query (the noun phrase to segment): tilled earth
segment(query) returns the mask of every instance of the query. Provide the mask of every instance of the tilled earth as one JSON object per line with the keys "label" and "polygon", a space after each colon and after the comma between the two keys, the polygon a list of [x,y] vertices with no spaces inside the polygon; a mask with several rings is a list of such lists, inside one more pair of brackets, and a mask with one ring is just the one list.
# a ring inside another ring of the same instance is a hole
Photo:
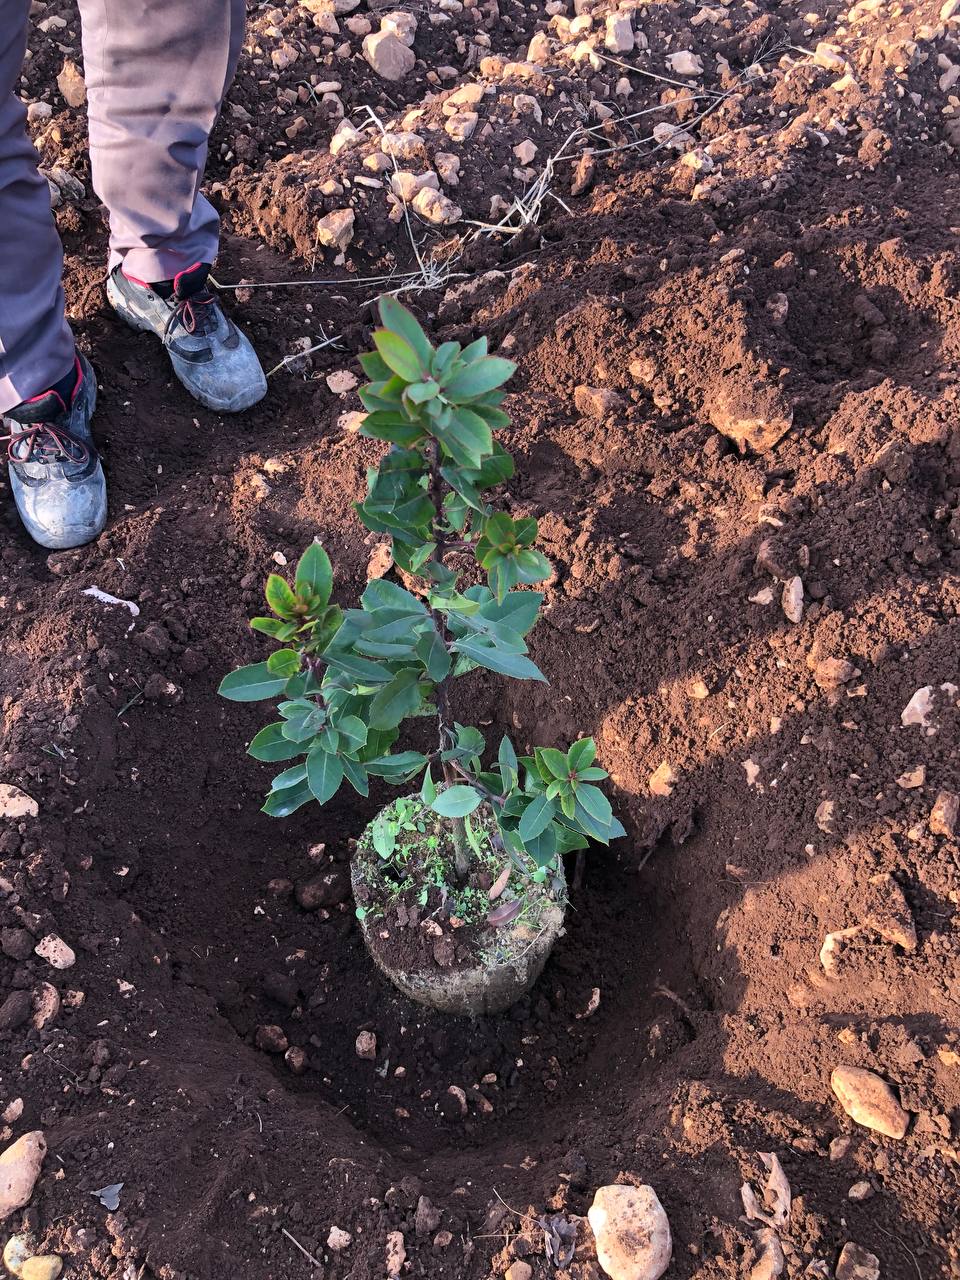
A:
{"label": "tilled earth", "polygon": [[[0,1107],[8,1109],[3,1141],[41,1127],[51,1149],[24,1224],[79,1277],[367,1280],[385,1275],[387,1233],[403,1233],[405,1275],[480,1280],[523,1258],[536,1279],[598,1280],[588,1231],[566,1273],[547,1262],[538,1215],[583,1216],[597,1187],[616,1180],[653,1184],[672,1222],[676,1277],[761,1277],[757,1224],[744,1221],[740,1184],[763,1185],[760,1151],[778,1154],[793,1192],[784,1275],[832,1277],[848,1240],[877,1255],[883,1280],[960,1275],[957,1205],[960,1122],[960,848],[952,822],[930,817],[940,794],[960,792],[960,243],[958,5],[663,4],[622,5],[636,47],[614,50],[603,1],[413,5],[415,66],[398,83],[380,79],[360,54],[365,22],[376,33],[383,5],[251,5],[249,41],[211,152],[210,188],[226,215],[218,282],[244,285],[232,305],[274,373],[268,399],[240,419],[217,420],[188,399],[149,340],[118,329],[103,298],[104,222],[88,182],[83,108],[65,104],[55,77],[80,54],[75,10],[40,0],[23,88],[44,162],[57,188],[71,316],[103,384],[96,426],[111,486],[111,524],[93,547],[46,557],[27,541],[3,492],[0,778],[36,799],[38,816],[0,821]],[[257,812],[267,773],[243,752],[262,715],[216,698],[222,672],[263,652],[246,627],[265,575],[319,534],[337,566],[339,599],[353,599],[377,553],[351,512],[377,447],[355,434],[355,394],[329,390],[327,375],[356,368],[384,274],[442,340],[486,334],[518,363],[506,442],[519,461],[508,505],[537,519],[556,572],[532,647],[550,688],[470,679],[463,704],[488,730],[546,744],[594,733],[629,839],[591,855],[562,940],[533,996],[502,1018],[464,1024],[414,1008],[382,984],[360,944],[340,868],[382,796],[274,822]],[[900,1142],[853,1124],[831,1095],[830,1074],[840,1063],[870,1068],[894,1086],[912,1121]],[[432,223],[394,173],[431,173],[459,216]],[[51,932],[77,952],[74,966],[57,971],[32,951]],[[341,114],[361,135],[330,155]],[[476,113],[472,136],[455,140],[446,123]],[[376,1060],[357,1057],[359,1032],[376,1034]],[[118,1210],[89,1193],[122,1181]],[[353,1238],[340,1252],[326,1244],[334,1225]],[[91,586],[137,606],[104,605]]]}

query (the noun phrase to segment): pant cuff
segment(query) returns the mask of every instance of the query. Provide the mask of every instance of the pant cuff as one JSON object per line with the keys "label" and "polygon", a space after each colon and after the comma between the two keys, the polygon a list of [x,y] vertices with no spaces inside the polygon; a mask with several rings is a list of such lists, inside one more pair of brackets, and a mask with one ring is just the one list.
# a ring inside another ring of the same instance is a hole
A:
{"label": "pant cuff", "polygon": [[205,242],[180,250],[157,250],[137,248],[123,253],[111,249],[108,269],[112,272],[117,265],[122,265],[124,274],[132,278],[148,283],[170,280],[180,272],[200,262],[211,263],[216,259],[217,242]]}

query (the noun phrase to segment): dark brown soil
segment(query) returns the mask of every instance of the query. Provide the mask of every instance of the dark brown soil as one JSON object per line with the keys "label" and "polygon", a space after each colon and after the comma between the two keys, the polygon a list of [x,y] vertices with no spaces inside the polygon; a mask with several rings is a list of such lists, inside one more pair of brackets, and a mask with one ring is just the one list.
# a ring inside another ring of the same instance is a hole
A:
{"label": "dark brown soil", "polygon": [[[93,547],[46,557],[25,538],[4,489],[0,541],[0,777],[38,800],[39,818],[0,822],[0,998],[53,983],[63,1003],[51,1024],[0,1030],[0,1107],[24,1099],[7,1137],[43,1127],[51,1150],[25,1221],[81,1277],[369,1280],[383,1275],[387,1232],[403,1232],[409,1276],[482,1280],[524,1254],[536,1279],[598,1280],[588,1245],[558,1274],[528,1213],[584,1214],[597,1187],[617,1179],[652,1183],[671,1218],[674,1277],[748,1277],[758,1254],[738,1189],[763,1174],[758,1152],[778,1153],[794,1192],[785,1275],[831,1275],[847,1239],[879,1256],[883,1280],[960,1276],[957,1202],[960,1160],[960,845],[928,823],[938,792],[960,790],[960,704],[939,686],[958,679],[960,592],[960,174],[946,134],[958,106],[938,82],[958,56],[956,23],[926,4],[868,12],[857,24],[830,3],[809,32],[808,5],[733,5],[714,23],[682,0],[647,21],[651,49],[698,49],[710,84],[730,83],[777,43],[840,42],[856,73],[856,96],[808,60],[786,75],[776,55],[694,130],[716,161],[710,176],[640,147],[598,161],[594,189],[545,204],[539,224],[512,241],[436,242],[466,277],[407,297],[440,338],[488,335],[518,362],[507,443],[519,462],[510,505],[537,518],[556,573],[531,648],[550,688],[470,678],[463,713],[525,746],[594,734],[629,839],[591,854],[562,939],[533,995],[508,1014],[471,1025],[411,1006],[378,978],[358,936],[344,873],[348,850],[385,795],[272,821],[257,811],[269,772],[243,754],[262,713],[217,699],[222,672],[264,652],[246,626],[267,572],[319,534],[335,562],[339,600],[356,598],[372,549],[351,510],[376,447],[338,423],[358,403],[325,387],[368,341],[372,288],[264,287],[233,308],[272,369],[302,336],[342,335],[302,376],[281,369],[264,404],[237,419],[216,420],[188,399],[150,342],[117,327],[102,295],[103,221],[93,197],[61,205],[70,311],[103,385],[96,427],[111,485],[111,525]],[[286,116],[266,114],[247,127],[258,151],[242,172],[216,154],[229,224],[218,280],[290,281],[310,265],[308,182],[283,184],[267,159],[320,145],[329,123],[285,143]],[[901,1143],[853,1125],[830,1094],[830,1072],[840,1062],[872,1068],[893,1084],[913,1119]],[[29,63],[24,92],[56,103],[43,154],[85,176],[81,115],[64,110],[52,82],[77,21]],[[360,228],[340,280],[413,263],[408,240],[379,203]],[[755,410],[792,415],[792,427],[767,453],[741,455],[713,425]],[[893,875],[918,931],[913,952],[883,940],[871,877]],[[544,14],[502,4],[491,49],[518,58]],[[488,216],[483,157],[502,145],[497,132],[464,155],[464,210]],[[77,951],[75,967],[57,972],[22,946],[55,931]],[[827,932],[865,924],[828,976],[817,957]],[[922,686],[937,690],[930,734],[900,716]],[[234,100],[254,113],[261,70],[246,54]],[[342,95],[352,107],[380,88],[353,59]],[[790,623],[779,606],[783,582],[797,575],[804,586],[803,620]],[[90,585],[137,604],[139,616],[81,594]],[[123,1181],[119,1210],[108,1213],[90,1191]],[[604,75],[586,66],[579,91],[602,96]],[[416,102],[425,85],[418,70],[395,105]],[[377,1035],[374,1062],[355,1051],[362,1030]],[[354,1237],[341,1254],[326,1247],[333,1225]],[[831,657],[857,669],[845,684],[831,679]],[[424,61],[449,58],[427,27]],[[649,780],[665,762],[674,776],[667,795]]]}

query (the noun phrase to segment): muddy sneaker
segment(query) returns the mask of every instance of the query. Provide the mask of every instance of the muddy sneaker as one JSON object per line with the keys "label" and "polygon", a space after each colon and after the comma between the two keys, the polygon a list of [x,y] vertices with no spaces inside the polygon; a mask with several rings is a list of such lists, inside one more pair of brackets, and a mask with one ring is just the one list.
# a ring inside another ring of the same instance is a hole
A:
{"label": "muddy sneaker", "polygon": [[107,515],[106,483],[89,427],[96,403],[96,380],[91,366],[83,355],[76,356],[72,390],[54,388],[8,411],[4,416],[2,440],[6,441],[10,485],[18,511],[31,537],[42,546],[52,549],[72,548],[91,542],[104,528]]}
{"label": "muddy sneaker", "polygon": [[205,406],[218,412],[234,412],[246,409],[261,399],[267,390],[266,378],[250,342],[225,315],[206,284],[210,265],[199,263],[178,274],[172,281],[151,284],[125,276],[119,266],[108,276],[107,296],[114,309],[131,327],[156,334],[167,348],[175,374],[190,393]]}

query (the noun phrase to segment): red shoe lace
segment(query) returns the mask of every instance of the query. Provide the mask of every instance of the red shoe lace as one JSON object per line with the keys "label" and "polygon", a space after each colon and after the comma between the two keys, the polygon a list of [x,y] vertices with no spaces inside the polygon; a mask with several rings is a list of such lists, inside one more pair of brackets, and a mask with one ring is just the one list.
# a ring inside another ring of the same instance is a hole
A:
{"label": "red shoe lace", "polygon": [[[84,442],[75,438],[64,428],[48,423],[24,424],[23,429],[0,436],[0,441],[7,441],[7,456],[10,461],[21,464],[30,461],[49,463],[62,459],[81,466],[89,460],[90,452]],[[25,457],[18,452],[20,445],[27,441],[29,445]]]}

